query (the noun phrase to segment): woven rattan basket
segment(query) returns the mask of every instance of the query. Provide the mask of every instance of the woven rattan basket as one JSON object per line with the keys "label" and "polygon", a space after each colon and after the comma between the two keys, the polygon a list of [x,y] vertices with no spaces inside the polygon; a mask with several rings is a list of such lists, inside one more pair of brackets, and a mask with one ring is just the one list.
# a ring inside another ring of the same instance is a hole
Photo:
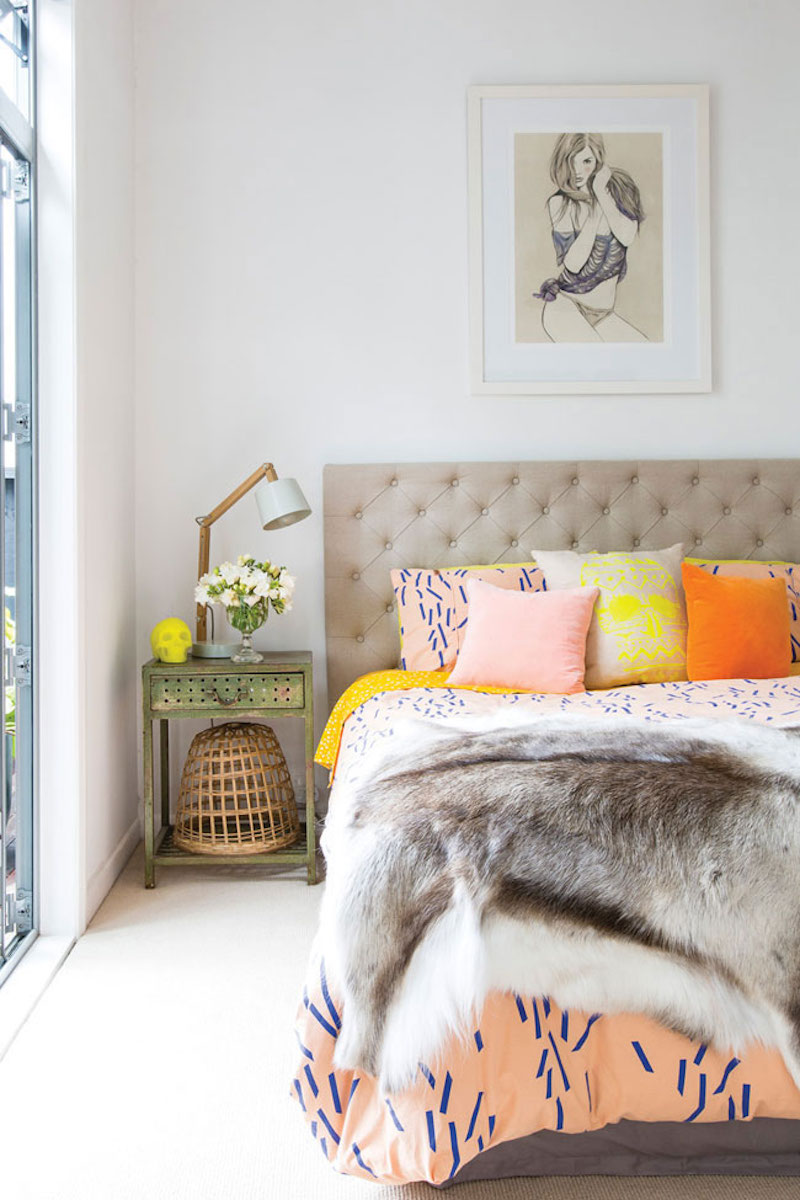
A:
{"label": "woven rattan basket", "polygon": [[252,723],[228,723],[199,732],[192,741],[183,770],[174,829],[174,844],[195,853],[235,856],[275,850],[294,842],[298,837],[299,825],[294,793],[285,759],[273,730],[268,726]]}

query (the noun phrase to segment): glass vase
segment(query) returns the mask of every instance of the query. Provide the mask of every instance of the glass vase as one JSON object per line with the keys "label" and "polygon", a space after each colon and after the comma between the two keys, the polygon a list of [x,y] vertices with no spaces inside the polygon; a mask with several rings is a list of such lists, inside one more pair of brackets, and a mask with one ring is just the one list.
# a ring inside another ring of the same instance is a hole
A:
{"label": "glass vase", "polygon": [[243,663],[261,663],[264,657],[252,646],[252,634],[265,623],[268,613],[259,606],[250,607],[243,605],[238,607],[230,607],[226,610],[230,624],[242,634],[242,640],[240,645],[231,657],[232,662]]}

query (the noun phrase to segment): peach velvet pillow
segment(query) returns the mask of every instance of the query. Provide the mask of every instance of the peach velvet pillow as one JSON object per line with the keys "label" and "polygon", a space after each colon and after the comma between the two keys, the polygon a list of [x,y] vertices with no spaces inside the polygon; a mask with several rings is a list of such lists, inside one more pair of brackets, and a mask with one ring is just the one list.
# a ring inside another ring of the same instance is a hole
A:
{"label": "peach velvet pillow", "polygon": [[754,579],[742,577],[711,575],[699,567],[684,562],[682,569],[688,616],[687,655],[687,672],[689,680],[786,677],[790,674],[791,648],[785,581],[779,578]]}
{"label": "peach velvet pillow", "polygon": [[469,612],[465,634],[455,667],[447,683],[454,685],[489,685],[516,690],[549,693],[575,693],[584,691],[586,637],[599,590],[595,586],[546,592],[517,592],[505,590],[479,580],[471,580],[466,584]]}

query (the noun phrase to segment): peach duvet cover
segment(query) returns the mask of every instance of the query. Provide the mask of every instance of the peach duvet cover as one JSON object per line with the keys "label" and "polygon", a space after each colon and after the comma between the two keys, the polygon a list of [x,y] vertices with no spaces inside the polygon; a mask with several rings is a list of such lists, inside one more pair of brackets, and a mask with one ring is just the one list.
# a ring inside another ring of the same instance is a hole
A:
{"label": "peach duvet cover", "polygon": [[[746,1121],[758,1116],[800,1119],[800,1096],[778,1052],[754,1045],[740,1055],[692,1042],[637,1013],[612,1015],[561,1010],[546,997],[492,992],[467,1040],[452,1038],[435,1061],[420,1064],[415,1084],[399,1095],[383,1095],[374,1077],[333,1067],[333,1053],[342,1017],[335,979],[326,974],[323,945],[314,947],[296,1026],[299,1059],[290,1088],[323,1155],[337,1170],[383,1183],[446,1182],[468,1161],[490,1147],[543,1129],[579,1133],[622,1120],[688,1122]],[[800,725],[800,679],[655,684],[572,696],[490,694],[446,687],[441,676],[404,678],[401,672],[386,672],[358,681],[335,710],[317,757],[340,777],[392,733],[393,722],[401,715],[441,721],[513,708],[540,714],[575,710],[600,715],[634,715],[658,721],[694,717],[739,718],[783,727]]]}

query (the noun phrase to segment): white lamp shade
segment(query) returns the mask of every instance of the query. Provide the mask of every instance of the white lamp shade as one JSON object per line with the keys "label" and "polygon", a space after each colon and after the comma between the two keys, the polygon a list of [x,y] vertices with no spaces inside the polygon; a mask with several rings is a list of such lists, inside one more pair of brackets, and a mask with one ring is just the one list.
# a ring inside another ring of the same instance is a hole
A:
{"label": "white lamp shade", "polygon": [[271,530],[289,526],[309,516],[311,511],[303,492],[294,478],[280,478],[276,480],[264,482],[254,491],[263,530]]}

